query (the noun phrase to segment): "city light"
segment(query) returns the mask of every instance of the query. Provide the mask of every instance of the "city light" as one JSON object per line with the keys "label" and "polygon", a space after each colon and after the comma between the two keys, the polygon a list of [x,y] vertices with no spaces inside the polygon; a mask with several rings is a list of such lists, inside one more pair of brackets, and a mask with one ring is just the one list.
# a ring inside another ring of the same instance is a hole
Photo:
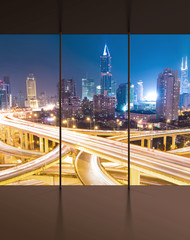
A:
{"label": "city light", "polygon": [[124,105],[123,109],[124,113],[127,109],[128,105],[126,105],[128,104]]}
{"label": "city light", "polygon": [[151,92],[147,93],[147,94],[144,98],[145,100],[150,101],[156,101],[157,97],[157,93],[155,92]]}
{"label": "city light", "polygon": [[151,124],[149,124],[148,127],[150,129],[154,126]]}
{"label": "city light", "polygon": [[[187,57],[183,58],[181,68],[171,69],[170,66],[178,66],[172,62],[165,61],[166,56],[162,54],[162,63],[156,67],[148,69],[151,65],[144,65],[147,60],[145,56],[138,61],[145,61],[139,68],[137,60],[136,72],[131,71],[131,84],[126,82],[127,71],[123,72],[121,64],[126,60],[113,56],[113,74],[112,70],[112,61],[107,44],[103,44],[101,51],[101,57],[97,59],[98,51],[94,51],[94,59],[88,59],[96,62],[93,68],[78,68],[74,69],[70,67],[61,80],[61,90],[58,80],[52,71],[42,72],[46,68],[36,69],[36,77],[32,74],[24,75],[22,84],[18,84],[19,88],[24,88],[23,92],[15,88],[16,95],[11,94],[11,82],[7,75],[0,80],[0,150],[9,156],[1,161],[13,163],[17,166],[0,170],[0,176],[6,177],[10,174],[10,181],[17,183],[25,177],[39,180],[40,184],[56,184],[59,169],[59,160],[61,153],[63,158],[61,162],[64,173],[62,177],[63,184],[82,184],[86,185],[111,184],[115,185],[128,184],[127,178],[128,154],[130,149],[131,169],[135,171],[131,176],[132,183],[138,185],[148,185],[173,184],[177,185],[190,184],[189,160],[183,156],[173,155],[173,149],[183,152],[189,143],[190,127],[189,123],[190,115],[190,94]],[[119,53],[121,51],[120,46],[116,44]],[[127,111],[130,106],[130,120]],[[67,151],[60,152],[60,146],[63,151],[66,147]],[[17,82],[13,82],[12,86],[17,86]],[[21,82],[20,78],[16,76],[15,79]],[[128,145],[129,139],[131,144],[129,150]],[[67,60],[72,60],[70,54]],[[106,165],[112,167],[103,169]],[[90,71],[97,68],[97,72]],[[17,173],[19,178],[14,179]],[[125,129],[130,126],[130,131]],[[165,66],[164,70],[159,68]],[[81,64],[83,59],[82,55]]]}
{"label": "city light", "polygon": [[46,120],[49,122],[51,122],[55,120],[54,117],[48,117]]}
{"label": "city light", "polygon": [[43,107],[45,111],[52,110],[55,108],[55,104],[50,104],[46,105],[45,107]]}

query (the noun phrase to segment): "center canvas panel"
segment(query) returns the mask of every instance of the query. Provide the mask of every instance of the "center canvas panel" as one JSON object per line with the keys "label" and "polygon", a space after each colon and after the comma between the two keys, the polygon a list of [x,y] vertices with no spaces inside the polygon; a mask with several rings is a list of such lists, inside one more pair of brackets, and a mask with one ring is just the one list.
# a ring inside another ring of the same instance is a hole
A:
{"label": "center canvas panel", "polygon": [[128,185],[128,158],[127,143],[117,141],[117,138],[127,134],[128,122],[126,115],[128,106],[128,84],[127,80],[128,74],[128,65],[127,61],[128,57],[128,35],[93,35],[64,35],[62,37],[62,73],[61,84],[62,142],[70,146],[70,158],[62,159],[62,184],[89,185]]}

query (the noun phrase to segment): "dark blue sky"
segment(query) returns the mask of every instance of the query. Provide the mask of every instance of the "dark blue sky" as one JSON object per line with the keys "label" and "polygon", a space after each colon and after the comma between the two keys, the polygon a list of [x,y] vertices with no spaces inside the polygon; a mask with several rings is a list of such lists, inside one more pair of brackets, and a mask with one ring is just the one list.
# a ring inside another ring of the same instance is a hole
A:
{"label": "dark blue sky", "polygon": [[[59,74],[59,39],[58,35],[0,35],[0,80],[5,75],[9,75],[11,79],[13,95],[20,90],[25,91],[25,87],[26,76],[30,73],[34,73],[36,77],[38,94],[42,91],[46,90],[48,95],[53,95],[57,93],[57,85]],[[112,70],[113,78],[117,81],[117,87],[120,83],[127,82],[127,35],[63,35],[62,56],[63,62],[62,67],[63,73],[63,77],[68,78],[73,77],[77,84],[77,91],[81,95],[81,78],[88,74],[88,77],[94,78],[96,84],[100,84],[100,56],[103,52],[104,44],[107,43],[112,59]],[[190,35],[131,35],[131,81],[134,83],[143,79],[145,95],[149,92],[156,91],[156,83],[158,74],[163,71],[163,68],[170,67],[174,70],[180,70],[181,58],[187,55],[190,61]]]}
{"label": "dark blue sky", "polygon": [[29,73],[34,73],[37,83],[37,92],[39,93],[44,90],[47,90],[47,93],[54,94],[57,92],[56,87],[59,75],[59,65],[58,67],[59,60],[58,56],[59,50],[59,37],[56,35],[0,35],[0,80],[5,75],[9,75],[11,80],[12,90],[13,94],[15,94],[20,90],[26,91],[26,78]]}
{"label": "dark blue sky", "polygon": [[63,75],[67,78],[71,78],[73,77],[77,84],[78,88],[78,93],[81,94],[81,79],[87,75],[95,80],[95,84],[98,85],[100,84],[100,57],[103,53],[105,42],[108,46],[109,50],[112,57],[112,71],[113,77],[116,81],[118,86],[119,83],[127,82],[127,46],[127,35],[63,35],[63,43],[62,47],[63,67]]}
{"label": "dark blue sky", "polygon": [[170,67],[173,70],[179,70],[179,78],[180,76],[180,70],[182,57],[187,56],[190,64],[190,35],[132,35],[131,38],[131,81],[134,82],[141,80],[144,82],[144,89],[145,95],[152,91],[156,92],[156,86],[158,74],[164,70],[162,69]]}

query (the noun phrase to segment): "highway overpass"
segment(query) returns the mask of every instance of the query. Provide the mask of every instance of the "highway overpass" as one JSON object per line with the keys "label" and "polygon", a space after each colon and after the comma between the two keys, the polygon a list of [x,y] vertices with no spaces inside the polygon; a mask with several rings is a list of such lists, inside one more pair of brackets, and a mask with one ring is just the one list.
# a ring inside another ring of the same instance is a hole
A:
{"label": "highway overpass", "polygon": [[[154,152],[142,147],[138,146],[131,145],[131,170],[133,178],[132,184],[139,184],[139,180],[140,172],[142,172],[175,184],[183,185],[190,184],[190,168],[189,159],[182,157],[176,155],[174,159],[174,155],[154,150]],[[103,138],[75,132],[73,132],[66,130],[62,130],[62,143],[63,143],[72,148],[89,153],[96,156],[118,163],[122,165],[127,166],[127,144]],[[52,139],[58,142],[59,140],[59,133],[58,128],[41,124],[29,122],[12,117],[6,118],[5,117],[0,119],[0,124],[11,128],[15,128],[27,133],[35,134],[35,135],[43,138]]]}

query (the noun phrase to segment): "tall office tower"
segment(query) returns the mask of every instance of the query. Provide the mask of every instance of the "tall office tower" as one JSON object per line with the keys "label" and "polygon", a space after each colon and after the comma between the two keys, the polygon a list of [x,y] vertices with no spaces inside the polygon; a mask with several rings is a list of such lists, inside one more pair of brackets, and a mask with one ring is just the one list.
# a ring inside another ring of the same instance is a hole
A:
{"label": "tall office tower", "polygon": [[179,103],[180,83],[180,78],[178,78],[178,71],[172,71],[171,68],[166,68],[168,69],[164,69],[163,73],[160,73],[157,80],[157,98],[156,107],[157,117],[163,119],[175,120],[178,119],[178,109]]}
{"label": "tall office tower", "polygon": [[62,87],[61,92],[62,102],[64,98],[65,99],[66,99],[72,96],[76,96],[76,87],[75,83],[73,79],[63,79],[61,80],[62,82]]}
{"label": "tall office tower", "polygon": [[107,91],[105,91],[104,94],[95,94],[93,97],[93,110],[95,119],[113,119],[115,116],[115,97],[113,97],[107,96]]}
{"label": "tall office tower", "polygon": [[188,75],[188,70],[187,59],[187,55],[185,61],[185,65],[184,67],[184,62],[182,57],[181,69],[181,73],[180,88],[180,94],[188,93],[189,92],[188,90],[189,86]]}
{"label": "tall office tower", "polygon": [[[134,107],[134,84],[130,84],[130,109]],[[128,97],[128,91],[127,93],[127,99]],[[127,86],[128,86],[128,85],[127,84]]]}
{"label": "tall office tower", "polygon": [[115,97],[116,95],[116,82],[112,77],[111,82],[111,96]]}
{"label": "tall office tower", "polygon": [[[122,83],[124,84],[120,84],[117,90],[117,110],[120,111],[126,111],[128,108],[128,83]],[[134,85],[132,84],[130,84],[130,108],[133,108],[134,104]]]}
{"label": "tall office tower", "polygon": [[[17,103],[19,108],[24,108],[25,106],[25,97],[23,92],[21,91],[19,91],[17,97]],[[15,103],[14,101],[14,105],[15,107]]]}
{"label": "tall office tower", "polygon": [[95,93],[94,80],[92,79],[86,78],[82,78],[82,98],[83,100],[86,96],[91,102],[93,100],[93,96]]}
{"label": "tall office tower", "polygon": [[26,84],[27,96],[27,100],[25,102],[25,106],[28,107],[34,108],[38,108],[37,92],[36,91],[36,80],[33,74],[29,74],[29,75],[26,80]]}
{"label": "tall office tower", "polygon": [[4,89],[6,90],[7,98],[7,104],[8,108],[12,107],[12,102],[11,87],[10,80],[9,76],[4,76],[3,81]]}
{"label": "tall office tower", "polygon": [[0,79],[0,109],[5,110],[8,108],[8,101],[7,92],[4,85],[2,81]]}
{"label": "tall office tower", "polygon": [[96,88],[96,94],[101,94],[101,85],[97,85]]}
{"label": "tall office tower", "polygon": [[111,57],[107,46],[105,43],[104,51],[102,56],[100,56],[101,60],[101,66],[100,64],[101,70],[101,94],[104,94],[104,91],[107,91],[107,95],[110,96],[112,95],[112,85],[111,78],[112,80],[111,67]]}
{"label": "tall office tower", "polygon": [[143,101],[143,82],[141,79],[138,83],[137,81],[137,102],[139,102]]}

